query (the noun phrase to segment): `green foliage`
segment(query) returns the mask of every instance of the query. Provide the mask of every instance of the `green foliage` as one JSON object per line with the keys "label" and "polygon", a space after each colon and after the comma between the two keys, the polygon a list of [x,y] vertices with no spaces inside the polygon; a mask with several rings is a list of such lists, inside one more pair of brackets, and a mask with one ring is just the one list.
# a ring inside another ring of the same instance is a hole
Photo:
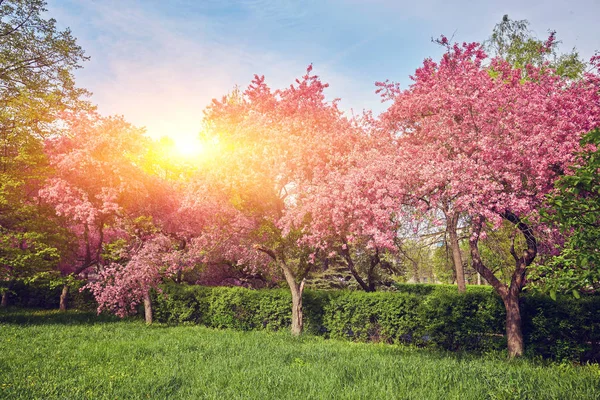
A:
{"label": "green foliage", "polygon": [[571,174],[564,175],[556,183],[556,192],[548,198],[548,208],[543,215],[547,222],[556,224],[567,237],[559,255],[534,269],[530,277],[536,286],[550,292],[564,292],[579,295],[578,290],[587,291],[597,290],[600,286],[600,208],[600,130],[596,129],[584,136],[581,142],[582,151],[579,155]]}
{"label": "green foliage", "polygon": [[431,264],[436,277],[443,282],[454,282],[456,279],[456,273],[455,271],[450,248],[445,243],[441,246],[436,246],[432,252]]}
{"label": "green foliage", "polygon": [[436,347],[451,350],[498,350],[505,347],[506,343],[502,333],[504,329],[503,319],[505,314],[504,306],[500,298],[488,291],[480,290],[470,290],[464,294],[459,293],[455,290],[438,290],[433,292],[420,302],[417,315],[420,325],[421,340]]}
{"label": "green foliage", "polygon": [[[200,324],[216,328],[229,328],[241,330],[268,330],[273,331],[289,328],[291,321],[291,293],[286,289],[252,290],[236,287],[217,287],[213,288],[198,286],[179,285],[173,283],[163,285],[160,291],[154,295],[153,301],[156,321],[173,324],[182,323]],[[326,302],[327,292],[305,291],[303,299],[303,305],[305,312],[305,330],[310,333],[317,333],[321,330],[323,312],[322,307]]]}
{"label": "green foliage", "polygon": [[208,287],[181,285],[172,283],[163,285],[159,292],[154,295],[152,300],[154,307],[154,317],[158,321],[170,324],[188,323],[205,325],[209,325],[210,322],[208,318],[209,298],[213,289]]}
{"label": "green foliage", "polygon": [[[54,309],[58,309],[62,285],[54,281],[55,277],[41,275],[37,279],[21,280],[15,282],[9,295],[9,304],[18,307]],[[80,280],[71,280],[65,277],[64,280],[70,282],[70,288],[68,300],[68,307],[72,309],[88,311],[95,311],[98,306],[92,294],[87,290],[80,291],[81,287],[86,283]]]}
{"label": "green foliage", "polygon": [[555,301],[546,296],[531,294],[524,299],[522,306],[523,331],[526,344],[525,347],[528,354],[561,360],[591,360],[600,361],[600,299],[596,296],[583,296],[579,299],[569,296],[559,296]]}
{"label": "green foliage", "polygon": [[585,65],[574,48],[570,53],[559,54],[558,49],[560,42],[555,39],[555,32],[549,32],[550,39],[541,40],[533,36],[529,28],[529,22],[525,20],[511,20],[508,15],[504,15],[502,21],[495,26],[492,35],[485,43],[486,47],[491,54],[505,59],[516,68],[523,69],[529,64],[538,67],[542,67],[547,64],[561,76],[573,79],[580,77],[584,73]]}
{"label": "green foliage", "polygon": [[[505,310],[501,300],[489,286],[468,286],[465,294],[457,293],[455,285],[397,284],[396,291],[367,293],[362,291],[328,290],[305,290],[303,297],[303,307],[306,332],[315,335],[358,342],[378,342],[413,345],[455,351],[495,352],[506,347],[504,335]],[[154,321],[171,325],[201,325],[218,329],[285,331],[291,327],[291,295],[287,289],[254,290],[236,287],[208,287],[168,283],[153,294]],[[568,296],[558,296],[556,300],[540,294],[525,294],[521,299],[524,338],[528,355],[558,360],[587,361],[600,361],[600,296],[585,295],[578,299]],[[26,283],[16,282],[10,301],[20,307],[58,308],[60,286],[52,288],[49,281],[40,278]],[[74,309],[95,310],[97,306],[89,292],[78,290],[82,283],[78,280],[70,292],[69,305]]]}
{"label": "green foliage", "polygon": [[[303,298],[305,324],[307,332],[328,337],[363,342],[368,341],[411,344],[456,351],[495,351],[505,347],[504,331],[505,311],[502,302],[489,286],[468,286],[466,294],[457,293],[454,285],[398,285],[395,292],[329,291],[306,291]],[[201,324],[210,327],[243,330],[289,330],[291,317],[290,312],[291,297],[287,290],[252,290],[241,288],[211,288],[170,284],[162,287],[162,292],[155,295],[155,319],[160,322]],[[583,361],[600,359],[598,348],[600,341],[600,315],[593,310],[600,309],[600,297],[590,296],[578,300],[559,297],[557,303],[545,296],[525,295],[522,301],[525,340],[532,356],[536,354],[545,358],[564,359]]]}
{"label": "green foliage", "polygon": [[43,152],[43,138],[62,132],[58,122],[62,112],[91,108],[89,104],[81,99],[87,92],[74,86],[73,72],[86,58],[69,30],[58,30],[55,19],[45,18],[46,2],[42,0],[8,0],[0,2],[0,145],[2,149],[0,160],[0,252],[4,256],[0,263],[0,276],[9,280],[22,278],[57,266],[59,255],[67,255],[68,237],[51,211],[40,205],[36,196],[40,183],[44,181],[50,172]]}
{"label": "green foliage", "polygon": [[416,316],[416,309],[418,305],[418,297],[407,293],[394,293],[380,292],[370,293],[354,291],[345,291],[333,297],[329,303],[325,305],[323,322],[327,330],[327,336],[334,338],[344,338],[357,341],[368,341],[392,343],[411,343],[414,331],[418,328],[418,320]]}

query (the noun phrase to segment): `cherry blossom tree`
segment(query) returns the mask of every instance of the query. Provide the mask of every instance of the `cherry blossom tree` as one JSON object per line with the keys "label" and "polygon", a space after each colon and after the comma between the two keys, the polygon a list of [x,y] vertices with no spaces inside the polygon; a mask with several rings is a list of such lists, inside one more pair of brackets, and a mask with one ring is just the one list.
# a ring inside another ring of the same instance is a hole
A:
{"label": "cherry blossom tree", "polygon": [[[53,174],[39,192],[40,199],[46,204],[53,206],[56,214],[64,221],[65,226],[77,239],[71,252],[64,255],[59,266],[63,274],[76,276],[91,267],[101,268],[103,264],[102,252],[105,244],[127,236],[122,226],[125,219],[147,214],[151,215],[149,196],[152,183],[149,176],[140,169],[138,159],[142,156],[147,139],[143,135],[143,130],[133,127],[119,117],[103,118],[94,113],[66,114],[63,122],[68,126],[66,135],[51,138],[46,141],[45,149]],[[68,288],[66,284],[62,296],[67,294]]]}
{"label": "cherry blossom tree", "polygon": [[[137,312],[137,306],[143,301],[146,324],[151,324],[153,319],[150,291],[157,288],[164,278],[172,276],[184,268],[194,264],[185,249],[179,248],[177,240],[156,230],[136,229],[134,234],[120,245],[112,255],[110,262],[99,270],[97,279],[93,280],[86,285],[93,293],[99,305],[98,311],[107,310],[112,312],[121,317]],[[146,223],[146,228],[153,225]]]}
{"label": "cherry blossom tree", "polygon": [[[413,83],[406,91],[391,83],[380,84],[385,98],[393,102],[381,118],[382,126],[398,138],[400,161],[398,166],[412,185],[414,200],[425,199],[428,205],[452,212],[448,216],[464,214],[471,220],[472,229],[469,241],[473,266],[494,288],[502,298],[507,312],[506,328],[509,356],[520,356],[523,352],[519,296],[524,285],[527,268],[535,259],[541,244],[535,228],[544,196],[552,190],[554,182],[572,162],[582,134],[597,126],[600,122],[599,79],[595,71],[587,72],[580,80],[572,81],[558,75],[550,68],[541,68],[530,65],[518,70],[500,58],[490,60],[479,44],[449,45],[446,38],[440,40],[449,47],[438,63],[428,58],[412,77]],[[479,240],[486,235],[486,220],[498,227],[503,220],[511,222],[524,238],[526,245],[522,251],[512,248],[515,266],[510,283],[502,283],[482,262],[478,246]]]}
{"label": "cherry blossom tree", "polygon": [[303,235],[300,227],[290,223],[290,219],[299,222],[303,217],[286,218],[297,210],[303,193],[320,171],[335,168],[341,154],[348,154],[353,147],[357,137],[352,123],[341,114],[336,101],[330,102],[325,100],[324,91],[328,85],[321,82],[317,76],[312,75],[310,66],[306,74],[289,87],[281,90],[270,90],[263,77],[256,77],[244,92],[237,90],[219,101],[215,100],[206,111],[207,134],[218,141],[221,149],[218,162],[213,163],[212,173],[219,175],[225,187],[229,187],[231,202],[248,217],[256,221],[257,228],[249,232],[247,237],[255,250],[266,254],[283,274],[291,292],[292,298],[292,333],[296,335],[302,332],[302,294],[304,287],[304,278],[311,268],[315,249],[301,241]]}
{"label": "cherry blossom tree", "polygon": [[[296,200],[297,206],[282,219],[288,229],[301,228],[301,242],[321,251],[331,259],[340,258],[362,289],[366,291],[375,291],[375,283],[376,269],[379,265],[385,252],[395,252],[397,248],[397,232],[401,209],[399,205],[404,189],[395,167],[395,155],[386,154],[365,137],[350,153],[341,155],[343,159],[332,168],[317,171],[311,181],[305,184],[303,192],[298,194]],[[365,259],[366,279],[360,275],[357,264],[357,258]]]}

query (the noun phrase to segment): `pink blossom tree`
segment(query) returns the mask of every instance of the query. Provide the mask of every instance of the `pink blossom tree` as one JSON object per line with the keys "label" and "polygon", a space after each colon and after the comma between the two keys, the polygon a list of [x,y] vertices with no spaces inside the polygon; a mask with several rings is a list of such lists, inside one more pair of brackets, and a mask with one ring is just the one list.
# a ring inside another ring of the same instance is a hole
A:
{"label": "pink blossom tree", "polygon": [[[291,224],[288,216],[297,210],[303,193],[320,171],[334,168],[341,159],[340,154],[348,154],[357,138],[353,125],[337,107],[337,102],[325,101],[324,91],[328,85],[321,82],[317,76],[311,75],[311,66],[307,73],[288,88],[273,91],[267,85],[263,77],[256,77],[244,92],[236,91],[219,101],[215,100],[206,111],[206,123],[209,135],[217,139],[221,149],[218,162],[213,163],[212,174],[216,174],[225,187],[229,188],[231,202],[249,218],[254,220],[257,228],[248,232],[246,243],[252,243],[252,248],[267,255],[283,274],[292,294],[292,333],[296,335],[302,332],[302,294],[304,286],[304,278],[313,265],[311,257],[317,249],[302,243],[301,227]],[[303,218],[291,218],[297,222]]]}
{"label": "pink blossom tree", "polygon": [[[76,276],[93,266],[99,269],[104,265],[102,254],[105,244],[117,239],[126,237],[126,233],[123,229],[123,220],[148,213],[151,202],[147,201],[153,181],[141,170],[139,161],[148,140],[143,136],[143,130],[135,128],[119,117],[104,118],[92,113],[65,115],[67,130],[65,135],[48,139],[45,148],[53,174],[39,192],[40,200],[52,206],[76,239],[72,253],[64,255],[59,266],[63,274]],[[60,303],[64,302],[68,289],[65,284]]]}
{"label": "pink blossom tree", "polygon": [[112,258],[98,273],[98,277],[86,285],[93,293],[99,305],[98,311],[107,310],[112,312],[121,317],[137,312],[137,306],[143,301],[146,324],[151,324],[153,320],[152,304],[149,291],[156,288],[166,278],[174,275],[183,269],[194,264],[194,260],[185,249],[181,249],[177,240],[158,231],[151,231],[140,234],[139,232],[123,242],[121,247],[114,253]]}
{"label": "pink blossom tree", "polygon": [[[390,83],[380,84],[385,98],[393,102],[381,118],[382,127],[398,138],[399,166],[409,182],[416,203],[425,199],[428,207],[436,207],[446,212],[448,223],[461,214],[469,218],[471,225],[470,247],[473,266],[494,288],[504,302],[507,314],[506,327],[509,356],[520,356],[523,352],[519,296],[524,285],[527,268],[536,257],[540,244],[534,228],[538,220],[538,211],[557,178],[573,160],[581,135],[600,123],[599,78],[594,71],[586,73],[580,80],[573,81],[560,77],[550,68],[540,68],[528,65],[523,69],[516,69],[500,58],[489,60],[479,44],[451,45],[438,63],[428,58],[412,78],[414,83],[405,91]],[[522,251],[512,250],[516,268],[509,283],[503,283],[481,261],[478,244],[487,229],[486,220],[497,227],[503,219],[512,223],[524,238],[526,245]],[[440,41],[447,44],[447,38]]]}
{"label": "pink blossom tree", "polygon": [[[282,219],[287,229],[301,228],[300,242],[306,244],[331,258],[339,257],[363,290],[370,292],[376,289],[376,269],[379,265],[385,252],[397,252],[397,233],[402,209],[399,205],[404,194],[404,187],[402,179],[398,177],[394,154],[385,154],[383,150],[389,149],[390,145],[378,147],[376,142],[365,135],[350,153],[341,155],[342,160],[332,164],[333,168],[327,168],[316,172],[311,181],[306,183],[302,192],[298,194],[296,200],[297,206]],[[357,260],[359,254],[366,263],[366,275],[364,279],[358,271]]]}

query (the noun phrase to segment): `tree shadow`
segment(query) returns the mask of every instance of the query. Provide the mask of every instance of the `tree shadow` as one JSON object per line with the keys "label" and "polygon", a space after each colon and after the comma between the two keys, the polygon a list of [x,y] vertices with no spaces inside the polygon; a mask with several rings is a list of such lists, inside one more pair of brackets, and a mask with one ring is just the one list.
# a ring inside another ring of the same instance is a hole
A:
{"label": "tree shadow", "polygon": [[[104,323],[116,323],[124,320],[113,315],[105,313],[97,314],[96,312],[72,310],[61,312],[57,310],[29,309],[16,308],[0,309],[0,324],[23,325],[90,325]],[[126,320],[133,320],[136,318],[129,318]]]}

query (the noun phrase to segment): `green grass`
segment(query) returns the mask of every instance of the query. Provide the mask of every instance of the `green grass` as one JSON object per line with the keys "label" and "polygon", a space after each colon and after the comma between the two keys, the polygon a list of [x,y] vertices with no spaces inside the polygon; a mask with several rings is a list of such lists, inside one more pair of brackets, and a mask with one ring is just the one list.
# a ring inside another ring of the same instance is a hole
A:
{"label": "green grass", "polygon": [[127,398],[186,399],[322,399],[600,399],[600,369],[598,365],[578,366],[553,364],[545,365],[527,360],[507,362],[499,354],[481,357],[443,353],[389,345],[349,343],[309,336],[294,339],[285,333],[222,331],[196,326],[146,326],[139,320],[122,321],[109,317],[98,317],[90,313],[69,312],[65,314],[49,311],[10,310],[0,312],[0,398],[21,399],[123,399]]}

